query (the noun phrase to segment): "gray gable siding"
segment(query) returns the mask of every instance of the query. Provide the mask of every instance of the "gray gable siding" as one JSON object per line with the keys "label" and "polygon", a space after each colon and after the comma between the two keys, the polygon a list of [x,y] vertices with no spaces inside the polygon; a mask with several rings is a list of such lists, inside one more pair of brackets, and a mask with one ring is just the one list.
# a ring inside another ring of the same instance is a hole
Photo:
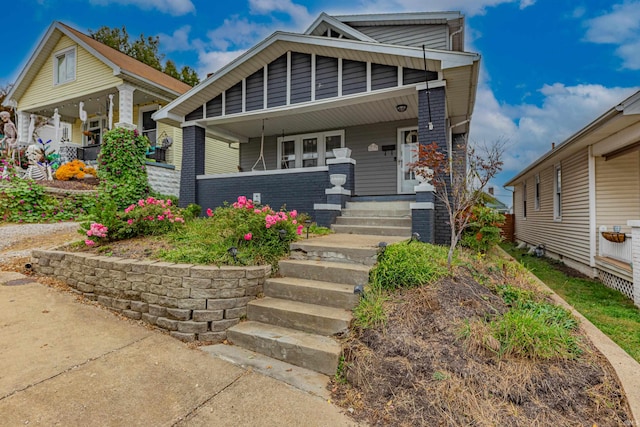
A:
{"label": "gray gable siding", "polygon": [[264,92],[263,88],[264,78],[264,72],[262,69],[249,76],[246,80],[246,111],[251,111],[264,108]]}
{"label": "gray gable siding", "polygon": [[420,47],[424,44],[426,48],[435,49],[448,49],[447,30],[446,25],[391,25],[369,26],[359,26],[353,25],[357,30],[382,43],[386,43],[407,46]]}
{"label": "gray gable siding", "polygon": [[238,113],[242,112],[242,83],[240,82],[228,89],[227,89],[225,97],[225,114],[231,114]]}
{"label": "gray gable siding", "polygon": [[222,115],[222,95],[218,95],[218,96],[214,98],[206,103],[206,117],[216,117]]}
{"label": "gray gable siding", "polygon": [[365,92],[366,90],[366,63],[364,62],[348,60],[343,60],[343,64],[342,91],[343,95]]}
{"label": "gray gable siding", "polygon": [[326,57],[322,56],[316,56],[316,99],[323,99],[338,96],[338,62],[337,58]]}
{"label": "gray gable siding", "polygon": [[267,96],[267,103],[268,107],[272,107],[281,106],[286,104],[287,69],[287,56],[285,54],[268,65]]}
{"label": "gray gable siding", "polygon": [[398,74],[397,67],[390,66],[378,64],[371,64],[371,90],[377,90],[397,86],[398,82]]}
{"label": "gray gable siding", "polygon": [[203,110],[202,106],[200,106],[185,116],[185,120],[188,121],[202,119],[203,117]]}
{"label": "gray gable siding", "polygon": [[[424,70],[416,69],[403,68],[403,80],[402,84],[405,85],[410,84],[421,83],[425,81],[425,74]],[[438,73],[431,71],[427,71],[429,81],[438,79]]]}
{"label": "gray gable siding", "polygon": [[291,104],[296,103],[311,101],[311,55],[293,52],[291,55]]}

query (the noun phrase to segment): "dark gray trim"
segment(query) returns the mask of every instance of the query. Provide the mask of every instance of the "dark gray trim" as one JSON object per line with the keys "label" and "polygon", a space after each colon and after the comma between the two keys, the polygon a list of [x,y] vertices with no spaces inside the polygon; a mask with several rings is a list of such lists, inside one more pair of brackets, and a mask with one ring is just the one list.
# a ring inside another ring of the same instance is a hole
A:
{"label": "dark gray trim", "polygon": [[206,117],[217,117],[222,115],[222,94],[221,94],[206,103]]}
{"label": "dark gray trim", "polygon": [[242,113],[242,82],[237,83],[237,84],[226,90],[225,97],[225,114]]}
{"label": "dark gray trim", "polygon": [[307,54],[292,52],[291,57],[291,98],[290,100],[292,104],[296,103],[307,102],[311,100],[311,55]]}
{"label": "dark gray trim", "polygon": [[366,78],[367,67],[365,62],[348,60],[343,60],[343,64],[342,91],[343,95],[347,95],[365,92],[367,88],[367,76]]}
{"label": "dark gray trim", "polygon": [[263,109],[264,105],[264,73],[263,69],[258,70],[258,71],[246,78],[246,111],[250,111]]}
{"label": "dark gray trim", "polygon": [[316,56],[316,99],[324,99],[338,96],[338,59],[336,58],[320,56]]}
{"label": "dark gray trim", "polygon": [[[403,78],[402,84],[405,85],[412,84],[421,83],[425,82],[425,70],[419,69],[403,68],[402,72]],[[428,79],[429,81],[438,79],[438,73],[431,71],[427,71]]]}
{"label": "dark gray trim", "polygon": [[373,63],[375,64],[371,64],[371,90],[377,90],[387,88],[394,87],[398,85],[398,68],[394,66],[390,66],[378,64]]}
{"label": "dark gray trim", "polygon": [[203,108],[204,107],[200,106],[185,116],[185,121],[189,121],[202,119],[203,117]]}
{"label": "dark gray trim", "polygon": [[198,126],[189,126],[183,128],[182,167],[180,177],[180,192],[179,207],[185,207],[192,203],[197,203],[197,191],[196,176],[204,173],[205,145],[205,129]]}

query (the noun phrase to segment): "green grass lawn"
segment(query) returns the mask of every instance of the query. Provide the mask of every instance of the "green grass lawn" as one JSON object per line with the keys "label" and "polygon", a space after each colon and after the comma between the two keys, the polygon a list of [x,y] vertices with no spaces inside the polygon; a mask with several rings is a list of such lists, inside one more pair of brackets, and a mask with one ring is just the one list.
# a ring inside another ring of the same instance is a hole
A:
{"label": "green grass lawn", "polygon": [[632,357],[640,363],[640,311],[631,300],[618,291],[608,288],[599,281],[590,279],[571,277],[559,270],[555,261],[545,258],[538,258],[534,256],[528,255],[526,251],[516,249],[514,245],[508,243],[504,243],[500,246],[505,250],[584,316],[628,353]]}

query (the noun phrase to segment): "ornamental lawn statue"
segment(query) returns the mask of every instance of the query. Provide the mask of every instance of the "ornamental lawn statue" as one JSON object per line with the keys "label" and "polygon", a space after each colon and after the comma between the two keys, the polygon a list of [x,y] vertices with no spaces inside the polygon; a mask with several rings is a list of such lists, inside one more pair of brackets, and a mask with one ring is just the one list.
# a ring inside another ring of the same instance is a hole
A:
{"label": "ornamental lawn statue", "polygon": [[44,156],[41,149],[40,149],[35,145],[29,145],[26,151],[26,156],[28,160],[28,167],[26,172],[24,178],[30,178],[36,180],[52,180],[53,178],[51,167],[48,162],[44,162]]}
{"label": "ornamental lawn statue", "polygon": [[4,124],[3,129],[4,137],[0,141],[0,145],[5,147],[7,154],[7,158],[11,159],[15,164],[17,157],[17,151],[18,147],[17,136],[17,129],[13,122],[10,119],[10,113],[6,111],[0,111],[0,118]]}

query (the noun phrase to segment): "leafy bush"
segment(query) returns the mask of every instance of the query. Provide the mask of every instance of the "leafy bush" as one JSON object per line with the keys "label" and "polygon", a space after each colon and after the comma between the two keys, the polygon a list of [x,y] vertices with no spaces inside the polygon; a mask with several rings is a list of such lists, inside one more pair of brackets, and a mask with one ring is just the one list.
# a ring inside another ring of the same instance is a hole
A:
{"label": "leafy bush", "polygon": [[[268,206],[260,207],[256,206],[244,196],[240,196],[232,206],[226,205],[215,210],[207,209],[207,218],[197,219],[188,223],[184,229],[171,234],[167,237],[176,244],[176,248],[162,253],[161,258],[175,262],[191,262],[203,264],[271,264],[275,266],[280,258],[288,253],[290,243],[296,239],[304,227],[298,223],[298,214],[295,210],[290,212],[283,210],[276,212]],[[232,247],[238,249],[235,259],[228,250]]]}
{"label": "leafy bush", "polygon": [[353,311],[354,319],[354,326],[365,329],[383,326],[387,319],[384,304],[390,299],[386,291],[379,288],[375,288],[365,293]]}
{"label": "leafy bush", "polygon": [[389,289],[413,287],[429,284],[450,273],[447,267],[447,256],[448,248],[416,242],[410,243],[404,242],[387,246],[383,254],[378,257],[378,263],[370,272],[369,280],[372,286],[384,289]]}
{"label": "leafy bush", "polygon": [[45,192],[45,188],[33,180],[19,178],[11,174],[8,178],[0,180],[0,221],[5,222],[29,222],[27,223],[74,220],[86,214],[96,204],[96,195],[69,195],[62,198],[58,198]]}
{"label": "leafy bush", "polygon": [[99,162],[98,176],[101,180],[99,191],[101,197],[113,200],[120,210],[141,199],[146,199],[150,193],[145,162],[145,155],[149,142],[147,138],[139,134],[137,130],[132,131],[122,128],[116,128],[105,133],[98,162]]}
{"label": "leafy bush", "polygon": [[504,223],[505,219],[504,215],[498,212],[494,209],[483,206],[477,205],[472,209],[470,222],[461,239],[461,244],[478,252],[486,252],[501,241],[500,225]]}
{"label": "leafy bush", "polygon": [[[127,207],[123,212],[119,212],[115,203],[111,201],[101,202],[96,209],[95,220],[83,223],[80,232],[86,234],[90,239],[84,240],[86,244],[91,246],[97,243],[119,240],[145,235],[161,235],[177,229],[185,222],[182,214],[182,210],[174,206],[170,200],[162,200],[149,197]],[[98,235],[95,231],[96,229],[102,230]],[[97,237],[96,241],[90,237]]]}

